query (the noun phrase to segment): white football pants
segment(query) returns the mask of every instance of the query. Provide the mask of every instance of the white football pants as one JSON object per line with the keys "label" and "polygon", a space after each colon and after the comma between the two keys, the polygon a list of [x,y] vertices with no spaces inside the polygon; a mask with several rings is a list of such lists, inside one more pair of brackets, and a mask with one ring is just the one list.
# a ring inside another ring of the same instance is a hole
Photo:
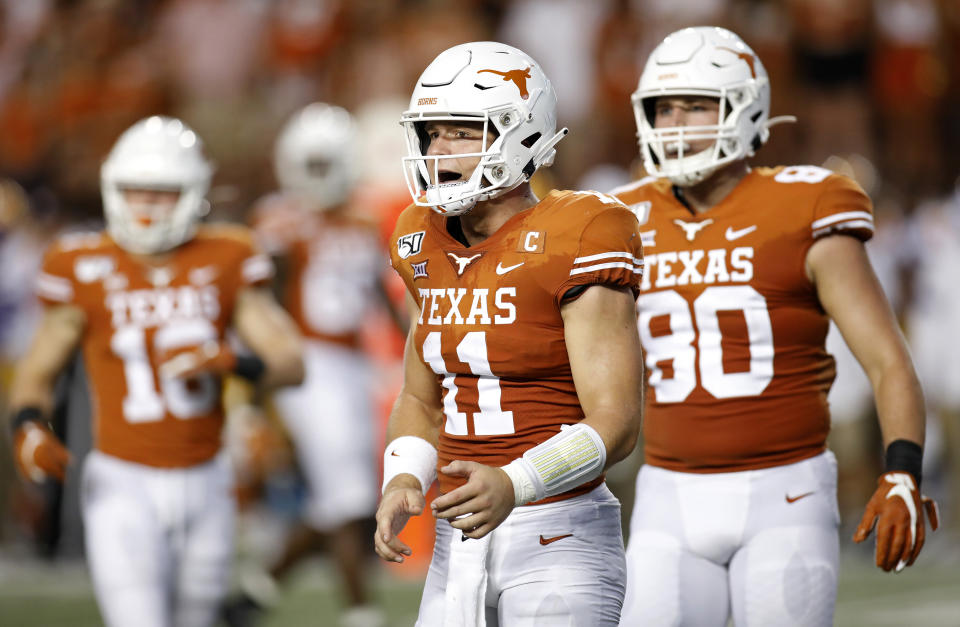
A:
{"label": "white football pants", "polygon": [[731,613],[736,627],[825,627],[832,626],[838,575],[838,511],[836,499],[836,460],[830,451],[794,464],[759,470],[712,474],[680,473],[646,465],[639,472],[627,554],[627,591],[621,626],[725,627]]}
{"label": "white football pants", "polygon": [[372,370],[367,360],[357,351],[326,343],[307,341],[304,353],[305,377],[303,385],[283,388],[275,394],[274,402],[295,447],[298,460],[308,488],[304,519],[311,528],[321,532],[330,531],[349,521],[372,516],[379,500],[378,477],[379,459],[374,452],[375,442]]}
{"label": "white football pants", "polygon": [[446,600],[457,587],[465,591],[464,598],[482,591],[480,615],[485,617],[485,627],[588,627],[617,625],[624,596],[625,568],[619,502],[603,483],[590,492],[561,502],[516,508],[501,525],[482,540],[462,539],[463,535],[444,520],[437,520],[435,547],[422,598],[417,626],[426,627],[470,625],[470,621],[459,618],[460,610],[472,600],[468,598]]}
{"label": "white football pants", "polygon": [[223,453],[207,463],[187,468],[157,468],[124,461],[95,450],[89,453],[84,464],[81,493],[87,557],[97,599],[105,624],[110,627],[209,627],[215,623],[220,602],[226,591],[233,552],[235,509],[230,461]]}

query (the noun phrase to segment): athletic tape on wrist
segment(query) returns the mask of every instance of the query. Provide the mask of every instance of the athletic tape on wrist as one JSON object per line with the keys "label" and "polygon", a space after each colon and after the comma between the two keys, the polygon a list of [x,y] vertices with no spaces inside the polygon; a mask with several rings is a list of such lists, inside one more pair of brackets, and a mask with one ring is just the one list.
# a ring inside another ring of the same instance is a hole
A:
{"label": "athletic tape on wrist", "polygon": [[438,456],[436,448],[424,439],[414,436],[402,436],[395,439],[388,444],[384,453],[384,475],[381,493],[383,493],[392,479],[401,474],[411,474],[419,480],[424,496],[436,478],[436,469]]}
{"label": "athletic tape on wrist", "polygon": [[599,476],[603,471],[606,459],[605,445],[597,432],[587,424],[579,423],[575,425],[561,427],[561,432],[525,452],[522,457],[501,468],[510,478],[514,487],[515,505],[520,505],[568,491]]}

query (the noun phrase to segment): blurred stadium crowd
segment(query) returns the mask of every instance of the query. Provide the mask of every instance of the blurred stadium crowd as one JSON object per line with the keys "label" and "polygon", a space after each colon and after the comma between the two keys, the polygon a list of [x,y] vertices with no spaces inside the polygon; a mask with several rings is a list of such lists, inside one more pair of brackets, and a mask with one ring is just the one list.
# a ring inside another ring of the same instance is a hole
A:
{"label": "blurred stadium crowd", "polygon": [[[715,24],[736,30],[760,55],[773,81],[772,115],[795,114],[800,122],[777,130],[754,164],[818,164],[853,175],[876,204],[878,232],[867,248],[911,343],[930,411],[926,463],[927,491],[940,499],[948,532],[956,533],[960,501],[960,296],[953,273],[960,267],[960,150],[960,7],[950,0],[37,0],[1,0],[0,5],[0,413],[12,364],[25,348],[37,312],[30,285],[45,246],[55,232],[101,225],[99,167],[117,136],[134,122],[153,113],[180,117],[199,133],[217,170],[210,196],[212,219],[249,222],[255,201],[276,187],[272,166],[274,138],[287,116],[311,102],[324,101],[348,108],[358,120],[362,169],[354,208],[379,223],[385,239],[396,215],[409,201],[399,162],[405,150],[398,120],[418,74],[439,51],[463,41],[494,39],[522,48],[540,62],[558,90],[561,124],[571,128],[567,146],[541,186],[606,191],[640,174],[630,98],[646,55],[665,34],[687,25]],[[834,444],[841,466],[841,506],[848,524],[855,524],[881,464],[869,385],[839,340],[833,338],[840,370],[831,401],[835,419]],[[51,513],[49,496],[16,483],[5,444],[0,450],[0,547],[37,545],[55,554],[59,530],[77,522]],[[384,414],[395,392],[401,339],[385,319],[373,322],[367,343],[377,348]]]}

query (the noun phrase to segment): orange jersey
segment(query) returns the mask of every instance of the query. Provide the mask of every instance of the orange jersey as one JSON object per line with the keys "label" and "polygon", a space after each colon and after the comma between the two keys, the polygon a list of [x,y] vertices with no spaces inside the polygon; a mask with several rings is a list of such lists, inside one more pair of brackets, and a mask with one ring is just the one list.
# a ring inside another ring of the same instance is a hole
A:
{"label": "orange jersey", "polygon": [[203,225],[194,238],[170,252],[163,266],[148,266],[118,246],[103,233],[64,235],[48,250],[35,290],[48,306],[68,304],[83,309],[87,319],[82,341],[83,358],[91,390],[94,445],[101,452],[129,461],[157,467],[185,467],[211,459],[220,448],[223,413],[220,401],[220,381],[206,374],[188,380],[158,377],[159,358],[167,351],[197,346],[212,340],[222,341],[232,318],[236,297],[241,288],[270,279],[273,270],[269,259],[255,248],[249,230],[239,226]]}
{"label": "orange jersey", "polygon": [[[436,375],[443,392],[445,423],[439,434],[438,468],[458,458],[497,467],[505,465],[560,431],[561,425],[576,423],[583,418],[566,350],[561,304],[567,291],[576,286],[598,284],[631,288],[636,294],[642,270],[642,251],[636,218],[614,198],[594,193],[554,191],[533,207],[514,216],[483,242],[467,248],[446,231],[446,218],[426,208],[411,206],[399,216],[391,245],[392,263],[421,311],[412,339],[418,356]],[[464,482],[439,473],[440,491],[445,494]],[[559,497],[564,498],[588,491],[603,480],[599,478]]]}
{"label": "orange jersey", "polygon": [[378,285],[387,263],[376,225],[351,215],[334,212],[319,212],[299,209],[293,199],[280,194],[274,194],[261,201],[254,221],[258,236],[272,254],[283,255],[288,262],[283,289],[284,305],[297,323],[304,336],[356,348],[360,346],[360,332],[369,312],[376,306]]}
{"label": "orange jersey", "polygon": [[649,393],[644,428],[646,462],[666,469],[693,472],[722,472],[761,468],[791,463],[823,452],[829,427],[827,395],[835,374],[833,357],[824,350],[829,321],[804,270],[807,252],[816,239],[838,232],[866,241],[873,233],[872,205],[865,194],[852,180],[813,165],[754,169],[719,205],[697,216],[678,201],[668,180],[644,179],[613,192],[638,214],[647,257],[641,295],[638,300],[638,323],[646,360]]}

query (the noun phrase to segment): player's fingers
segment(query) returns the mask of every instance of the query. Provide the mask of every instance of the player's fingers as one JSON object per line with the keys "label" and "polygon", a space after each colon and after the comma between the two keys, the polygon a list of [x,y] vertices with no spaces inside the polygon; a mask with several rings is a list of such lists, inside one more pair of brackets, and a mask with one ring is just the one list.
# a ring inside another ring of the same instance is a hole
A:
{"label": "player's fingers", "polygon": [[425,505],[425,500],[422,494],[417,491],[412,491],[406,494],[402,506],[402,511],[408,516],[406,517],[419,515],[424,511]]}
{"label": "player's fingers", "polygon": [[460,504],[446,508],[434,511],[434,516],[439,519],[452,520],[464,515],[474,513],[477,509],[474,498]]}
{"label": "player's fingers", "polygon": [[197,355],[191,351],[187,351],[178,354],[162,362],[159,368],[159,373],[161,377],[166,378],[186,377],[197,367],[199,359]]}
{"label": "player's fingers", "polygon": [[463,535],[469,538],[475,539],[479,539],[485,536],[497,527],[490,522],[481,525],[469,531],[462,531]]}
{"label": "player's fingers", "polygon": [[867,539],[873,530],[876,524],[877,516],[876,512],[868,503],[868,505],[856,530],[853,537],[854,542],[859,543]]}
{"label": "player's fingers", "polygon": [[445,514],[452,508],[454,508],[474,498],[477,493],[475,486],[468,483],[448,493],[438,497],[432,501],[431,506],[435,516],[440,517],[450,517],[440,514]]}
{"label": "player's fingers", "polygon": [[905,565],[907,559],[909,558],[911,549],[910,541],[911,535],[908,525],[892,525],[888,534],[890,541],[883,569],[887,571],[895,568],[902,569],[901,563]]}
{"label": "player's fingers", "polygon": [[59,454],[54,454],[46,468],[45,467],[46,472],[58,480],[62,482],[65,478],[67,466],[70,457],[61,453]]}
{"label": "player's fingers", "polygon": [[876,531],[875,562],[877,567],[886,570],[890,569],[887,565],[889,552],[892,539],[891,534],[892,531],[889,526],[885,521],[881,520],[876,527]]}
{"label": "player's fingers", "polygon": [[904,566],[910,566],[915,562],[921,551],[925,542],[925,527],[924,522],[921,516],[917,523],[916,530],[916,541],[912,551],[909,552],[909,560],[908,558]]}
{"label": "player's fingers", "polygon": [[923,496],[921,498],[924,510],[925,510],[927,518],[930,522],[931,529],[935,531],[939,528],[939,512],[937,503],[931,498]]}
{"label": "player's fingers", "polygon": [[449,476],[466,477],[480,465],[475,462],[460,460],[454,460],[438,470]]}
{"label": "player's fingers", "polygon": [[468,511],[460,517],[450,521],[451,526],[464,532],[471,532],[488,521],[489,516],[482,512],[472,512]]}
{"label": "player's fingers", "polygon": [[381,558],[387,561],[399,563],[403,561],[403,555],[402,555],[391,547],[387,542],[383,541],[383,537],[378,528],[378,531],[375,536],[375,551]]}
{"label": "player's fingers", "polygon": [[[396,516],[377,516],[378,525],[375,536],[375,550],[382,558],[388,561],[399,562],[403,562],[403,555],[407,555],[411,554],[410,548],[397,536],[397,532],[404,526],[399,524]],[[399,523],[403,523],[403,518],[400,517]]]}

